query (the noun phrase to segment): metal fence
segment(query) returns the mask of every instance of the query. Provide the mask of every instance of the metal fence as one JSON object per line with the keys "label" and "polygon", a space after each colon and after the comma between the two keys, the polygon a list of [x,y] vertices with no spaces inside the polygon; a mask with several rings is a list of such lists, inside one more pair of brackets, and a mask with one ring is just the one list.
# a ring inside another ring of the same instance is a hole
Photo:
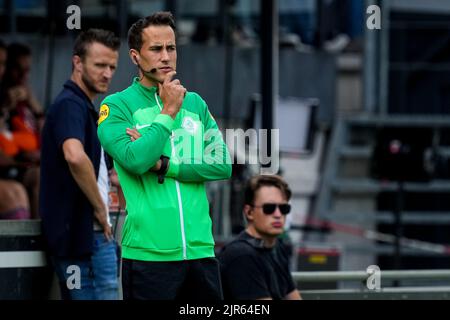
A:
{"label": "metal fence", "polygon": [[[437,282],[433,285],[405,287],[385,287],[381,286],[378,290],[370,290],[364,285],[359,289],[309,290],[301,291],[303,299],[308,300],[446,300],[450,299],[450,285],[444,283],[450,281],[450,270],[400,270],[398,271],[380,271],[380,279],[382,282],[391,281],[397,282],[402,281],[415,281],[419,280]],[[334,272],[292,272],[293,279],[299,283],[314,282],[353,281],[358,281],[365,284],[372,274],[364,271],[338,271]]]}

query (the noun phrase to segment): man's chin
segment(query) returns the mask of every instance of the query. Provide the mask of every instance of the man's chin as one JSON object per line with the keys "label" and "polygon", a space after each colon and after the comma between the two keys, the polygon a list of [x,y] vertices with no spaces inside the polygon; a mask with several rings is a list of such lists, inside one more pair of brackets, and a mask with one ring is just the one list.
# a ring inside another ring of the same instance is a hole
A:
{"label": "man's chin", "polygon": [[103,94],[107,92],[109,88],[109,86],[103,87],[105,86],[100,86],[102,87],[97,87],[96,90],[98,94]]}
{"label": "man's chin", "polygon": [[162,83],[164,82],[164,78],[159,77],[155,75],[154,76],[152,75],[145,74],[145,78],[149,81],[155,85],[157,85],[157,83]]}
{"label": "man's chin", "polygon": [[284,228],[271,228],[271,230],[269,232],[270,235],[275,237],[280,235],[283,234],[284,230]]}

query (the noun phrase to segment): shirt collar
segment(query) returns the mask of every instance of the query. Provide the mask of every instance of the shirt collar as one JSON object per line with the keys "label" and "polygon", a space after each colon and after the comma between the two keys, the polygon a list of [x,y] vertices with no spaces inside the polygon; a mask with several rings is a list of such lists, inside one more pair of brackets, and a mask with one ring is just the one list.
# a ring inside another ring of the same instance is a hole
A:
{"label": "shirt collar", "polygon": [[157,86],[147,87],[141,84],[138,77],[135,77],[133,80],[133,86],[137,88],[145,94],[153,98],[156,91],[157,91]]}
{"label": "shirt collar", "polygon": [[69,79],[65,82],[64,87],[65,88],[70,90],[73,91],[73,92],[84,100],[88,102],[88,107],[97,113],[93,104],[91,100],[81,88],[73,81]]}
{"label": "shirt collar", "polygon": [[239,240],[247,242],[250,245],[256,249],[267,251],[272,251],[276,246],[276,245],[271,248],[269,248],[264,245],[264,241],[263,239],[259,239],[252,236],[244,230],[241,233],[238,237]]}

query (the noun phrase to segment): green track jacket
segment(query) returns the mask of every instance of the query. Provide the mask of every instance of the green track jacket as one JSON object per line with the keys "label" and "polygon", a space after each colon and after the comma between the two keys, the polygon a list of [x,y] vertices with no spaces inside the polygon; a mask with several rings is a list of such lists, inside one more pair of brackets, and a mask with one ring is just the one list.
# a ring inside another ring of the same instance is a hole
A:
{"label": "green track jacket", "polygon": [[[133,84],[123,91],[106,97],[100,108],[98,135],[103,148],[112,156],[127,203],[127,215],[123,229],[122,254],[124,258],[146,261],[173,261],[199,259],[214,256],[214,242],[212,234],[212,226],[204,181],[228,179],[231,175],[231,158],[216,123],[203,99],[197,93],[187,92],[181,109],[174,121],[170,116],[161,114],[162,102],[156,92],[156,87],[146,88],[135,78]],[[156,173],[149,171],[159,159],[162,154],[170,157],[170,165],[163,184],[159,184]],[[132,142],[125,129],[135,127],[142,135],[139,139]]]}

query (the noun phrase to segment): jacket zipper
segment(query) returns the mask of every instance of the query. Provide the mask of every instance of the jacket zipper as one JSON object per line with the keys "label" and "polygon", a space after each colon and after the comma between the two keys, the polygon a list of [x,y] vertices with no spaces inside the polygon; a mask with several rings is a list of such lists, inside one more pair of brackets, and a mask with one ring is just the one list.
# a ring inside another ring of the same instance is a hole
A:
{"label": "jacket zipper", "polygon": [[[179,212],[181,231],[182,240],[183,252],[183,260],[187,260],[187,255],[186,242],[184,224],[184,218],[182,202],[181,193],[179,183],[178,181],[174,179],[177,193],[177,196],[179,208]],[[171,131],[171,138],[170,136],[172,150],[171,151],[171,157],[174,158],[175,156],[175,148],[174,141],[175,135],[173,131]],[[157,95],[155,91],[155,99],[160,110],[162,112],[162,108],[159,102]]]}

